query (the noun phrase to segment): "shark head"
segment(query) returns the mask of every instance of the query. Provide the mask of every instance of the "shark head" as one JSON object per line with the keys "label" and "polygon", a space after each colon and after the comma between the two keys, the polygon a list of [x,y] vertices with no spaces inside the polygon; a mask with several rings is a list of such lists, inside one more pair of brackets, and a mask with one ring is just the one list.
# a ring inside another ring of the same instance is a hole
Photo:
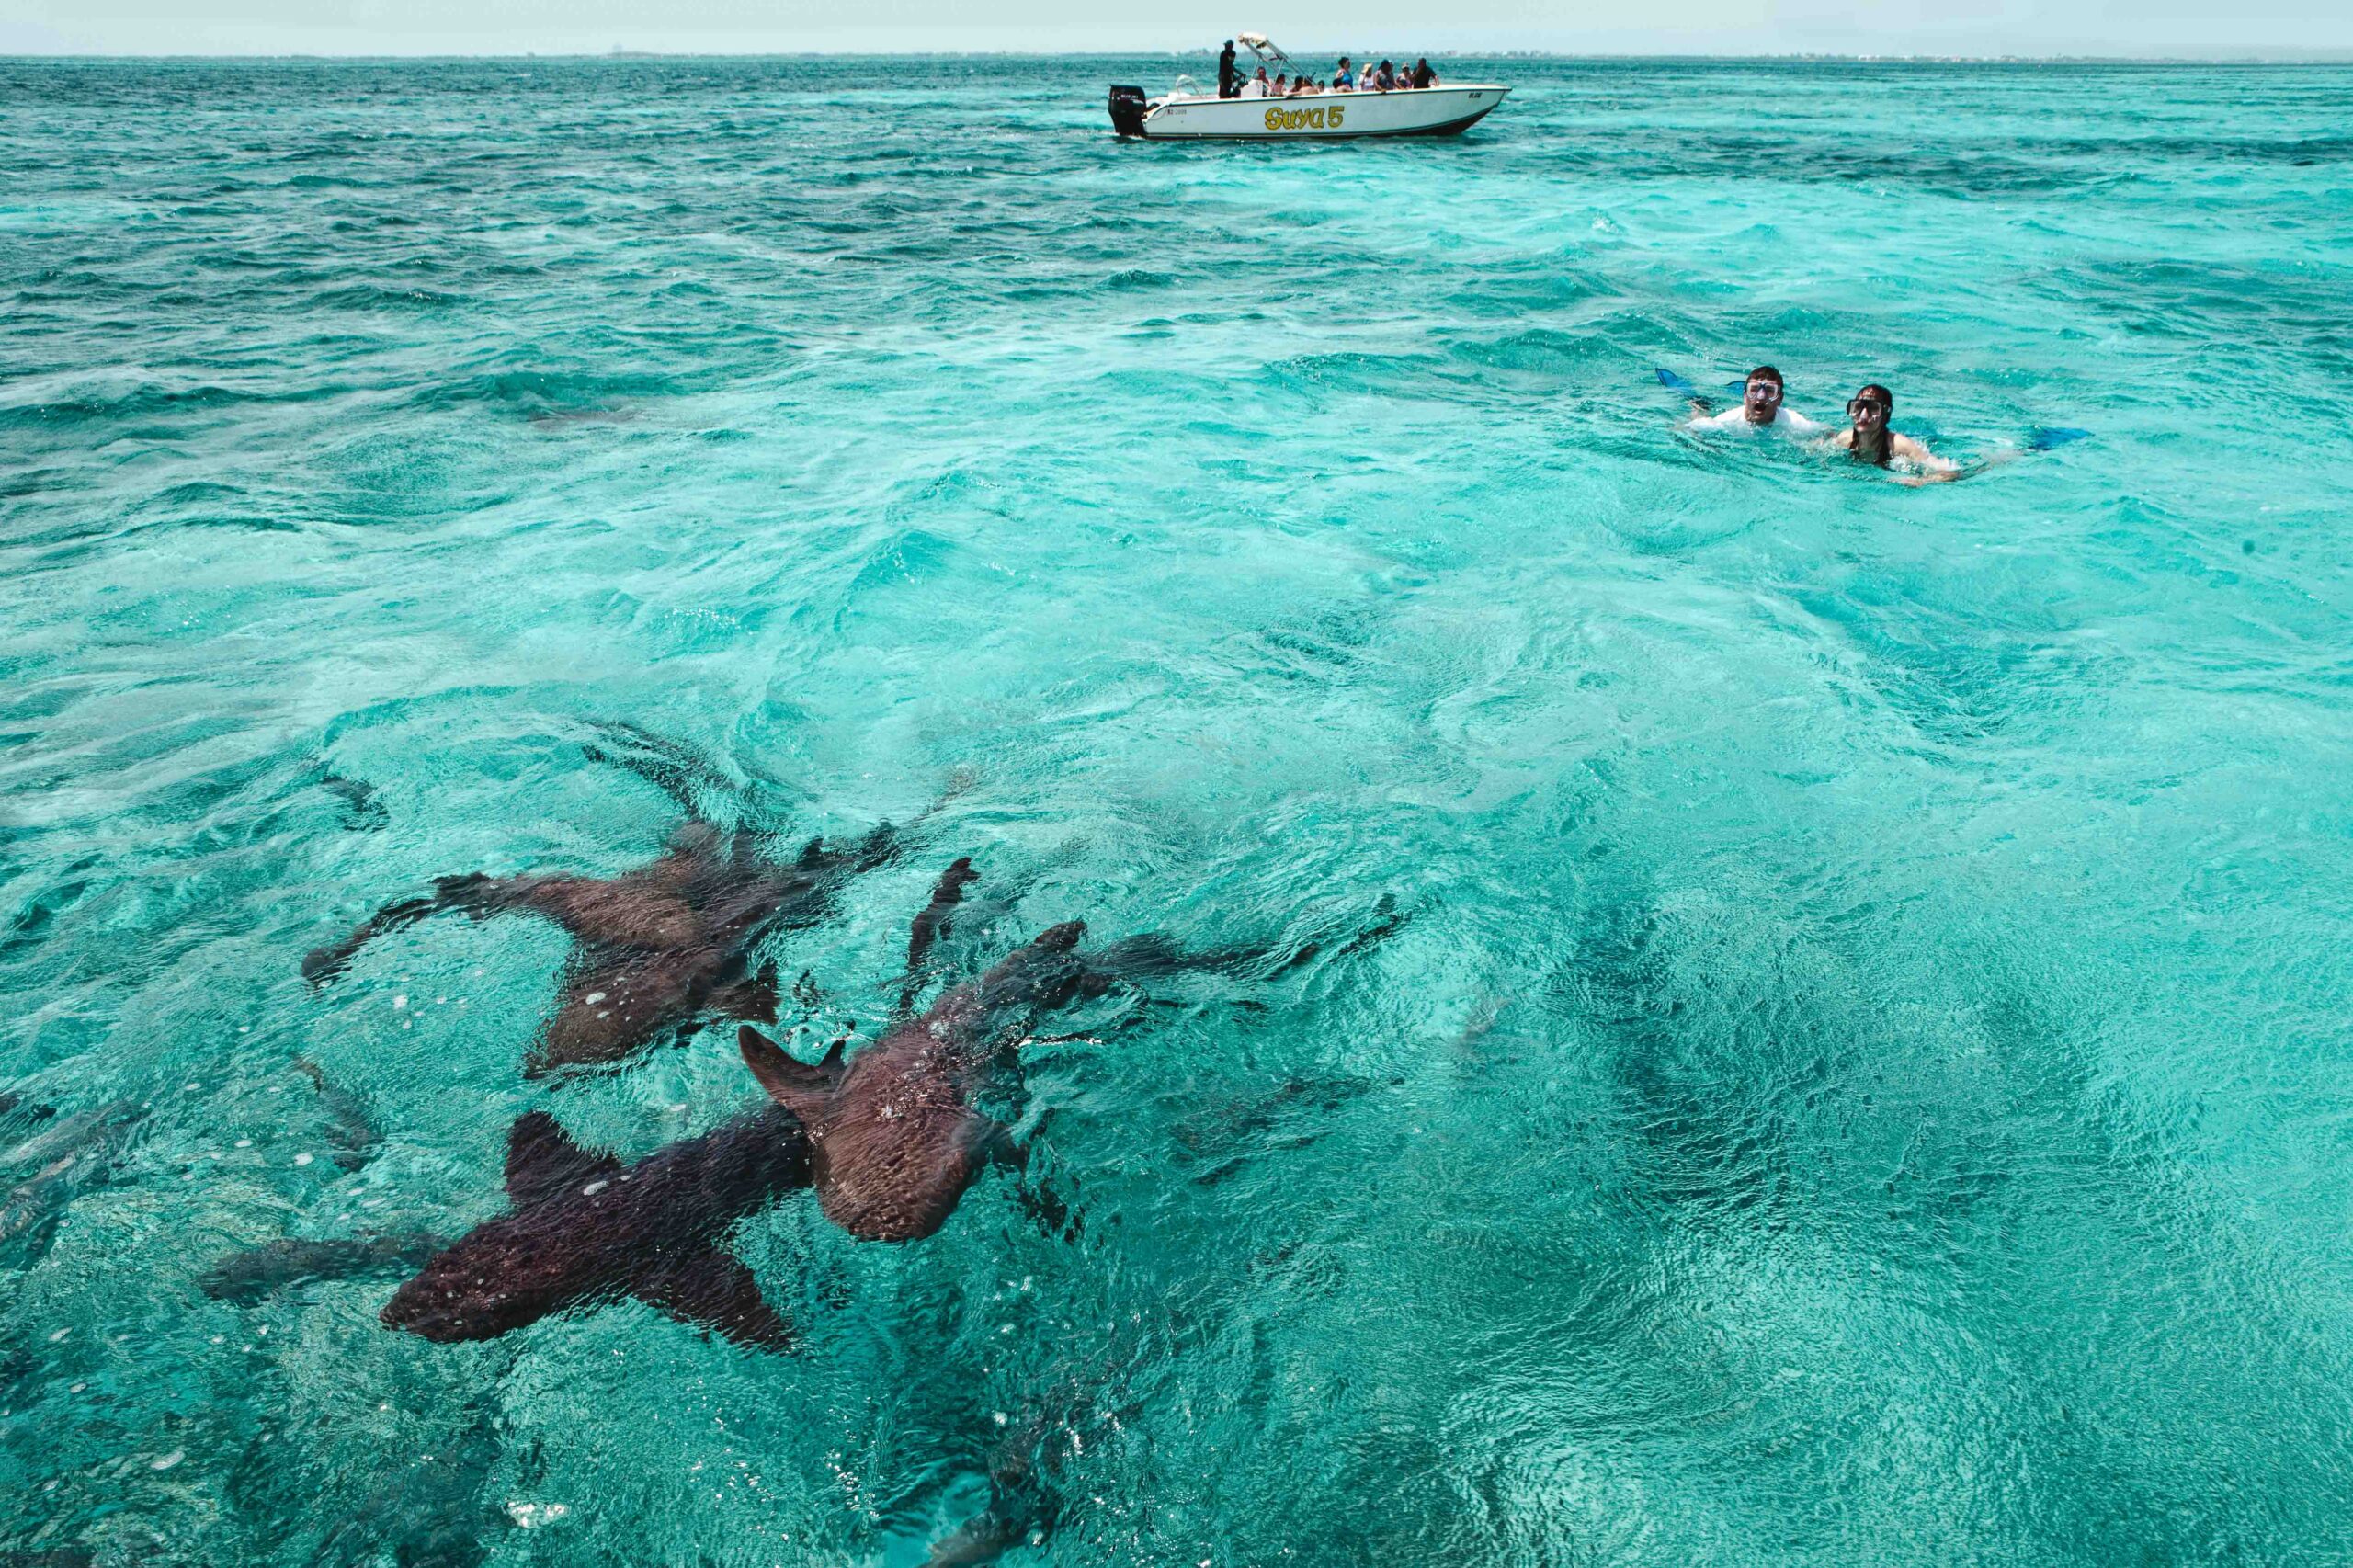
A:
{"label": "shark head", "polygon": [[481,1244],[484,1232],[479,1231],[464,1242],[430,1258],[421,1272],[400,1287],[380,1315],[385,1324],[438,1343],[489,1339],[530,1323],[563,1305],[567,1293],[542,1270],[518,1267],[504,1248]]}

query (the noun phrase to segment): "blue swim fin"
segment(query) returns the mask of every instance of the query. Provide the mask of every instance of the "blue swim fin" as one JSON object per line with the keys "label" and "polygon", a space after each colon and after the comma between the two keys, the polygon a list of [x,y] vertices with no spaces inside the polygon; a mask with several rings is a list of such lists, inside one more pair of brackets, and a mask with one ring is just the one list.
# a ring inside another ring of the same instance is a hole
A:
{"label": "blue swim fin", "polygon": [[1660,384],[1676,396],[1686,401],[1700,414],[1713,413],[1714,404],[1711,398],[1701,392],[1683,376],[1664,368],[1656,368],[1655,373]]}
{"label": "blue swim fin", "polygon": [[2029,433],[2026,445],[2029,450],[2046,451],[2090,437],[2091,432],[2084,429],[2066,427],[2037,427]]}

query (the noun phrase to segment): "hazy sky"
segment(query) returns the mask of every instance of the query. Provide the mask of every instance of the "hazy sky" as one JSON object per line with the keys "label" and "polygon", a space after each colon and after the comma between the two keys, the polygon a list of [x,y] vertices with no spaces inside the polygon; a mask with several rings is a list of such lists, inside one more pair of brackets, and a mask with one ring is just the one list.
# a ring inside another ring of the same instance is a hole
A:
{"label": "hazy sky", "polygon": [[2096,53],[2127,55],[2232,55],[2353,50],[2353,4],[2346,0],[1960,0],[1867,5],[1831,0],[1687,0],[1666,5],[1572,6],[1552,0],[1227,0],[1216,6],[1113,6],[1097,0],[0,0],[0,53],[366,53],[602,52],[617,47],[667,51],[1163,50],[1198,47],[1249,27],[1302,52],[1352,47],[1373,34],[1427,50],[1540,49],[1570,52]]}

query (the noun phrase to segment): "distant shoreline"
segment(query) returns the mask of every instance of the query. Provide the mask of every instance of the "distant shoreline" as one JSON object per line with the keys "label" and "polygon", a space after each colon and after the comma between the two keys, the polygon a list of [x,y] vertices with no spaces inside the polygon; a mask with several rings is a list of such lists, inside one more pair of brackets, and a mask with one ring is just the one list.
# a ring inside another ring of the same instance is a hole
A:
{"label": "distant shoreline", "polygon": [[[144,62],[410,64],[530,62],[620,63],[833,60],[979,61],[1087,60],[1105,59],[1211,61],[1213,50],[852,51],[812,48],[767,51],[678,52],[633,50],[413,54],[290,52],[280,53],[0,53],[0,64],[85,64]],[[1432,49],[1433,57],[1540,62],[1633,64],[1802,64],[2079,66],[2338,67],[2353,65],[2353,49],[2275,54],[2190,55],[2060,54],[1636,53]],[[1345,52],[1348,46],[1302,46],[1290,52],[1301,58]]]}

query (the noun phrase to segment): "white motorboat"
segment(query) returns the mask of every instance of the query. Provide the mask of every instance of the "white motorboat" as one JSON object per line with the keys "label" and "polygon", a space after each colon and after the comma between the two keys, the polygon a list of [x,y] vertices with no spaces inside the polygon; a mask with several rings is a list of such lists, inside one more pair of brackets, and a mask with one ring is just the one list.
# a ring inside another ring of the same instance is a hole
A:
{"label": "white motorboat", "polygon": [[[1447,85],[1381,91],[1323,91],[1290,96],[1222,98],[1199,90],[1187,77],[1181,77],[1165,97],[1149,99],[1141,86],[1113,85],[1109,91],[1109,115],[1118,136],[1148,140],[1234,139],[1283,141],[1460,134],[1499,106],[1510,88],[1494,84]],[[1240,33],[1235,36],[1267,65],[1290,65],[1288,57],[1260,34]]]}

